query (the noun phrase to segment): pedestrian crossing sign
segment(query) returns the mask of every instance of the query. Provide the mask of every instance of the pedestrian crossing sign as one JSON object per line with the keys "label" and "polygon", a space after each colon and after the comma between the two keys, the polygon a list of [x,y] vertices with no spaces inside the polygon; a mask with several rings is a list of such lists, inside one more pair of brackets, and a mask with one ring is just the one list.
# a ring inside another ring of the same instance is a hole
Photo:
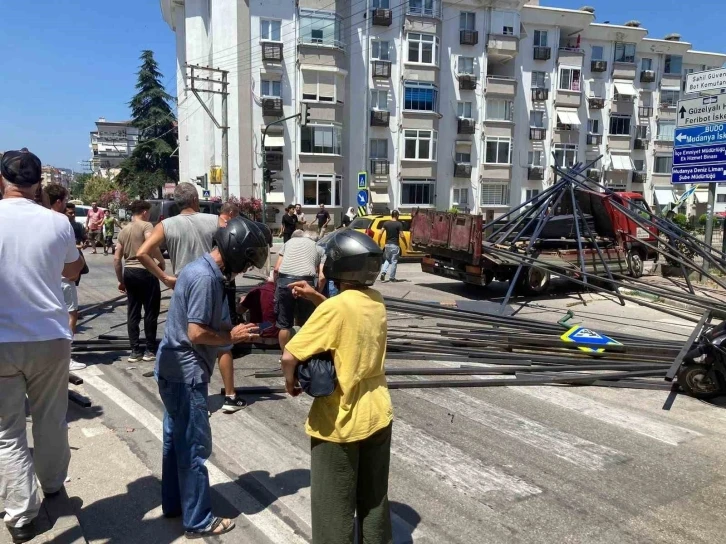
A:
{"label": "pedestrian crossing sign", "polygon": [[[574,326],[561,336],[561,340],[566,342],[583,343],[606,346],[609,345],[621,345],[620,343],[609,337],[587,328],[580,326]],[[601,353],[605,351],[603,348],[579,347],[579,349],[586,352]]]}

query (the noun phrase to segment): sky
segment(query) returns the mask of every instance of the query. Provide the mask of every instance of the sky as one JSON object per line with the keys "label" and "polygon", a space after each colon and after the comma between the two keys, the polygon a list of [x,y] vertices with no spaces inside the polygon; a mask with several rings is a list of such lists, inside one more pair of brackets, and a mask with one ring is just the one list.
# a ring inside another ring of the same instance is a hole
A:
{"label": "sky", "polygon": [[[141,49],[150,49],[154,52],[169,93],[175,95],[175,36],[163,20],[158,0],[91,1],[67,2],[55,0],[0,0],[0,18],[3,22],[0,37],[3,69],[0,73],[0,150],[27,147],[38,155],[45,164],[77,170],[82,169],[81,161],[90,159],[89,136],[99,116],[110,120],[124,120],[130,117],[128,103],[133,96]],[[596,10],[596,21],[621,24],[632,19],[639,20],[652,37],[662,38],[668,33],[677,32],[697,50],[726,52],[726,45],[721,38],[726,22],[726,9],[721,9],[722,0],[540,0],[541,5],[574,9],[591,4]]]}

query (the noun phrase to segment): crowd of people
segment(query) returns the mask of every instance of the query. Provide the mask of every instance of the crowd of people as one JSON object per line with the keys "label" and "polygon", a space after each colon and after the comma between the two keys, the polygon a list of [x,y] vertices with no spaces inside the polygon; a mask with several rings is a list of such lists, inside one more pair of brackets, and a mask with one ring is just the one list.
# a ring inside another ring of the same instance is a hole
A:
{"label": "crowd of people", "polygon": [[[94,204],[87,220],[87,234],[75,221],[73,207],[64,188],[50,184],[41,195],[44,206],[38,206],[42,164],[34,154],[24,150],[5,153],[0,162],[0,295],[0,464],[0,498],[5,504],[5,522],[14,542],[25,542],[36,536],[35,522],[43,496],[47,501],[62,493],[70,462],[66,417],[72,340],[78,317],[77,283],[87,266],[81,249],[88,237],[96,254],[98,242],[113,254],[118,289],[127,296],[127,324],[131,362],[155,361],[155,376],[164,410],[161,497],[164,516],[180,517],[188,539],[219,535],[234,529],[234,520],[213,515],[206,463],[212,448],[207,389],[217,361],[225,390],[224,412],[235,412],[247,404],[235,391],[232,349],[235,344],[279,344],[287,392],[294,397],[303,391],[301,368],[314,369],[313,359],[326,357],[333,370],[333,391],[315,398],[304,428],[311,437],[312,530],[314,543],[392,542],[387,488],[393,415],[384,370],[387,329],[383,298],[371,286],[382,274],[383,252],[370,237],[350,229],[338,229],[320,240],[332,218],[323,205],[310,225],[299,205],[288,208],[282,230],[284,243],[267,280],[237,300],[234,278],[253,268],[266,269],[273,240],[269,227],[242,216],[234,205],[224,205],[219,216],[200,213],[196,186],[179,182],[173,196],[181,212],[152,226],[149,222],[150,203],[138,199],[130,205],[131,221],[121,228],[114,248],[112,231],[119,225]],[[162,285],[172,291],[163,337],[156,342]],[[25,434],[27,401],[32,419],[34,454],[30,454]],[[387,233],[386,256],[394,259],[393,242],[401,232],[394,224]],[[22,225],[36,225],[31,240]],[[395,278],[395,258],[389,274]]]}

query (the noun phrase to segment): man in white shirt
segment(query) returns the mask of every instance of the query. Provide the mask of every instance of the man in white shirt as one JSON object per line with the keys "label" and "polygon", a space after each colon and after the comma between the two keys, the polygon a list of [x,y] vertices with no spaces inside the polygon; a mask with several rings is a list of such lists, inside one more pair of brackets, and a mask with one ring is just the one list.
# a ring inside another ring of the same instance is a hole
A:
{"label": "man in white shirt", "polygon": [[[59,277],[74,278],[84,266],[76,247],[73,230],[67,218],[35,203],[33,199],[38,190],[42,175],[40,159],[24,149],[6,152],[0,161],[0,191],[3,195],[0,205],[0,468],[0,502],[4,502],[5,522],[14,543],[30,541],[35,535],[34,520],[41,508],[36,476],[46,497],[60,493],[66,478],[70,456],[66,421],[71,335]],[[30,455],[26,434],[26,394],[30,405],[35,456]]]}

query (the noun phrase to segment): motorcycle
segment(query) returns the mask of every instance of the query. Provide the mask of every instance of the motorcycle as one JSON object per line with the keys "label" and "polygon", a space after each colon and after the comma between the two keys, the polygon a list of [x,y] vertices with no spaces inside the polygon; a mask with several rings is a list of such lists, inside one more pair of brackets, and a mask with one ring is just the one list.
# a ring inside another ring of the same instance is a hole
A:
{"label": "motorcycle", "polygon": [[687,353],[677,374],[677,381],[687,394],[699,399],[708,399],[726,394],[726,322],[723,322],[701,337],[697,345]]}

